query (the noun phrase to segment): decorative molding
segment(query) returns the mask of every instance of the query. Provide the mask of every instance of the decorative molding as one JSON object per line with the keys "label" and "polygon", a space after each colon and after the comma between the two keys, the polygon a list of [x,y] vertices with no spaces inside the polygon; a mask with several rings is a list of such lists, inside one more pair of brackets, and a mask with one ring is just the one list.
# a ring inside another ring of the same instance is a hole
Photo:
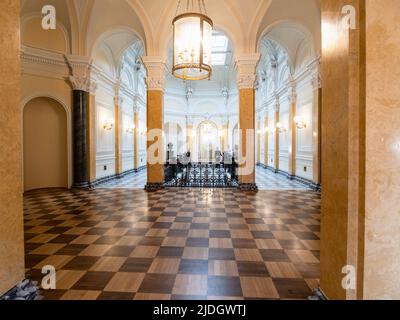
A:
{"label": "decorative molding", "polygon": [[312,74],[311,84],[314,90],[317,90],[321,88],[322,86],[322,78],[320,73],[318,73],[313,75]]}
{"label": "decorative molding", "polygon": [[146,69],[147,73],[146,79],[147,89],[150,90],[165,91],[166,79],[167,69],[165,61],[160,57],[155,57],[145,56],[147,57],[142,57],[142,61]]}
{"label": "decorative molding", "polygon": [[86,57],[69,55],[65,55],[66,61],[70,69],[71,75],[69,76],[69,80],[72,86],[73,90],[78,90],[91,93],[95,93],[97,86],[97,82],[91,78],[92,61]]}
{"label": "decorative molding", "polygon": [[236,67],[238,72],[237,83],[239,89],[255,89],[255,86],[257,78],[256,68],[261,56],[260,54],[251,54],[247,55],[241,56],[236,59]]}
{"label": "decorative molding", "polygon": [[275,112],[279,112],[280,110],[280,103],[279,96],[276,96],[275,99],[274,110]]}
{"label": "decorative molding", "polygon": [[66,67],[67,64],[64,55],[60,53],[50,52],[50,51],[34,48],[22,45],[20,55],[22,62],[29,63],[35,63]]}

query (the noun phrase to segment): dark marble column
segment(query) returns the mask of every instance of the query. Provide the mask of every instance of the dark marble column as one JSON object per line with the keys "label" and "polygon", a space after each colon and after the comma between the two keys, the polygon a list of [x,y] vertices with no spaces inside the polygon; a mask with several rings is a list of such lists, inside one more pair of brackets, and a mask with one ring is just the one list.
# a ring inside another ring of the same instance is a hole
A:
{"label": "dark marble column", "polygon": [[78,188],[89,188],[88,161],[87,127],[88,93],[80,90],[74,90],[73,93],[73,169],[74,167],[73,174],[74,179],[73,182],[73,187]]}

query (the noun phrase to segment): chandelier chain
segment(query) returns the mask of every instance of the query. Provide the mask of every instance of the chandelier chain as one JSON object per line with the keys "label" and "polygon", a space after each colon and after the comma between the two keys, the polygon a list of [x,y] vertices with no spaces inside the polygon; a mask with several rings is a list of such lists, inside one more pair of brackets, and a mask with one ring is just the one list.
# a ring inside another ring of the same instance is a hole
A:
{"label": "chandelier chain", "polygon": [[[200,14],[204,14],[206,15],[208,14],[207,9],[205,4],[205,0],[197,0],[197,3],[198,9]],[[189,11],[195,12],[197,11],[195,7],[195,2],[196,0],[186,0],[186,12],[191,12]],[[179,0],[178,3],[176,10],[175,16],[177,16],[181,8],[182,2],[182,0]]]}
{"label": "chandelier chain", "polygon": [[207,9],[205,5],[205,0],[201,0],[204,10],[205,14],[208,15]]}

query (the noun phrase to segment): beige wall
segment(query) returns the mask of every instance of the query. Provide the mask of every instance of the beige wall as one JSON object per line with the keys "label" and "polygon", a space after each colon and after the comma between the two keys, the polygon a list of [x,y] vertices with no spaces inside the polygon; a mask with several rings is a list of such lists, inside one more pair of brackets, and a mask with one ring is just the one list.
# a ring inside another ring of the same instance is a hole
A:
{"label": "beige wall", "polygon": [[54,30],[45,30],[41,28],[42,18],[40,17],[34,17],[22,21],[21,34],[21,39],[23,44],[34,47],[53,51],[64,52],[68,52],[68,43],[67,34],[63,32],[64,28],[60,22],[58,22],[58,27]]}
{"label": "beige wall", "polygon": [[400,299],[400,208],[399,204],[400,182],[400,96],[398,81],[400,74],[400,26],[399,22],[400,8],[400,0],[385,0],[384,2],[377,0],[366,0],[366,62],[367,68],[366,93],[366,185],[365,208],[366,212],[365,227],[364,292],[364,299]]}
{"label": "beige wall", "polygon": [[57,101],[47,98],[35,98],[24,107],[23,123],[24,188],[25,191],[43,188],[63,187],[68,188],[68,154],[67,123],[67,115],[65,109]]}
{"label": "beige wall", "polygon": [[1,54],[0,65],[0,98],[1,102],[0,109],[0,186],[0,296],[19,283],[24,277],[24,258],[22,192],[22,170],[21,163],[22,139],[21,135],[22,113],[20,106],[20,64],[19,51],[20,47],[19,30],[19,1],[9,0],[1,0],[0,5],[0,28],[2,35],[0,43]]}

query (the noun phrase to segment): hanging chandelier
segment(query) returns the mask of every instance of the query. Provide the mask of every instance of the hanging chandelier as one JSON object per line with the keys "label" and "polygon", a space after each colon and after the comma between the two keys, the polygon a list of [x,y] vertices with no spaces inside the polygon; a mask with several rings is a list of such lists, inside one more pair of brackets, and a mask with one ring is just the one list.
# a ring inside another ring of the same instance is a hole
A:
{"label": "hanging chandelier", "polygon": [[211,57],[213,25],[212,19],[208,18],[204,0],[186,0],[186,11],[180,13],[180,9],[182,0],[179,0],[176,15],[173,21],[173,63],[172,72],[174,76],[180,79],[194,81],[199,80],[210,79],[212,74]]}

